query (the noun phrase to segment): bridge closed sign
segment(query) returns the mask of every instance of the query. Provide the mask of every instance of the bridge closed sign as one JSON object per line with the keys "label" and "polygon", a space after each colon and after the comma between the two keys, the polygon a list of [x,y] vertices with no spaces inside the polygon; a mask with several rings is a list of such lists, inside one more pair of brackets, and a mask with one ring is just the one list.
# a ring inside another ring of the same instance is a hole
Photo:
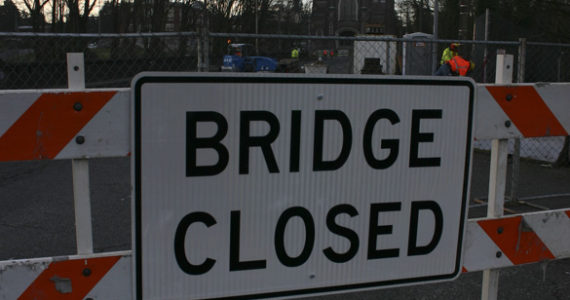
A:
{"label": "bridge closed sign", "polygon": [[461,272],[461,251],[469,186],[474,95],[474,83],[467,79],[443,80],[424,78],[407,79],[400,77],[263,74],[259,75],[200,73],[142,73],[133,80],[133,178],[135,294],[137,299],[245,299],[304,296],[361,290],[454,279]]}

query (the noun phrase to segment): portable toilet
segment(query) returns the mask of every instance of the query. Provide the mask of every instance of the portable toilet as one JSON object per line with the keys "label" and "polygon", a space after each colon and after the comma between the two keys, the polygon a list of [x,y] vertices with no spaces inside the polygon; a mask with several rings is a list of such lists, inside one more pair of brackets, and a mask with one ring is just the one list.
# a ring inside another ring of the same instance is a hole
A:
{"label": "portable toilet", "polygon": [[405,75],[432,75],[435,70],[432,70],[432,50],[435,44],[421,40],[428,40],[434,37],[430,34],[418,32],[404,35],[403,38],[408,39],[417,39],[418,41],[403,42],[403,51],[402,74]]}

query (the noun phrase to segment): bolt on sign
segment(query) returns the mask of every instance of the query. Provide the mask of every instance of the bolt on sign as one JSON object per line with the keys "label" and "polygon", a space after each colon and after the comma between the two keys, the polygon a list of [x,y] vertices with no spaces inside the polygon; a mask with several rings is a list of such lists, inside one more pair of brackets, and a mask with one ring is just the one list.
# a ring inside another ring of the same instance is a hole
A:
{"label": "bolt on sign", "polygon": [[246,299],[302,296],[396,286],[453,279],[460,273],[462,244],[469,184],[474,96],[474,82],[465,79],[443,80],[361,76],[257,75],[162,73],[143,73],[133,80],[134,150],[134,174],[133,178],[135,295],[137,299]]}

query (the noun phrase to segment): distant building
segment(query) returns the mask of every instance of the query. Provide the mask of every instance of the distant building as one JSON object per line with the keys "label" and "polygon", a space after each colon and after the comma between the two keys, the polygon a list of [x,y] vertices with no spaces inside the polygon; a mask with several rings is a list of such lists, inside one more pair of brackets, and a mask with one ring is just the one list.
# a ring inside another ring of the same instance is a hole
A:
{"label": "distant building", "polygon": [[394,9],[394,0],[313,0],[313,11],[311,19],[311,34],[323,36],[354,36],[363,34],[386,35],[393,35],[397,34],[396,21],[396,17]]}

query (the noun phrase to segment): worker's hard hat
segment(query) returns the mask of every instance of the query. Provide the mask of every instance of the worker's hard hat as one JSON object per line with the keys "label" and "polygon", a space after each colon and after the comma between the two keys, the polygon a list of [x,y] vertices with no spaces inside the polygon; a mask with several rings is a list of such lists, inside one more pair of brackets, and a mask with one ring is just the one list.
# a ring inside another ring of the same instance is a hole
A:
{"label": "worker's hard hat", "polygon": [[462,45],[459,43],[451,43],[450,48],[452,49],[456,49],[460,46]]}

